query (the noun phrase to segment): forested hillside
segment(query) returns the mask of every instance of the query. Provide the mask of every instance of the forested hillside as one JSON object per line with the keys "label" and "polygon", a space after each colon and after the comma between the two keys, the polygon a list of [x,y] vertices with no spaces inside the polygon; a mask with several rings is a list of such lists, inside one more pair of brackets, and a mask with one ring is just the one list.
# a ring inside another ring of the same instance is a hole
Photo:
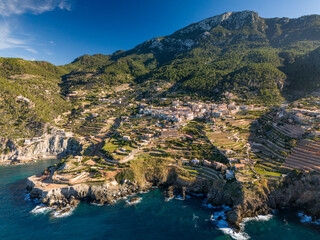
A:
{"label": "forested hillside", "polygon": [[306,94],[320,87],[319,69],[320,51],[320,15],[305,16],[297,19],[281,18],[265,19],[260,17],[257,13],[249,11],[222,14],[190,25],[168,36],[155,38],[147,41],[128,51],[118,51],[111,55],[98,54],[81,56],[69,64],[57,67],[47,62],[27,61],[20,59],[0,58],[0,80],[1,88],[0,105],[1,109],[0,128],[3,136],[31,136],[39,134],[45,123],[50,122],[60,114],[70,109],[70,102],[66,100],[69,93],[80,90],[84,95],[100,93],[111,86],[127,83],[135,85],[151,80],[155,81],[159,80],[166,81],[175,86],[174,91],[180,94],[198,95],[218,99],[227,92],[231,92],[242,99],[267,104],[281,103],[284,99],[283,92],[288,96],[296,96],[295,92],[299,91],[301,95]]}
{"label": "forested hillside", "polygon": [[22,137],[33,136],[41,134],[45,123],[50,122],[60,114],[69,108],[69,104],[63,98],[60,93],[61,76],[67,72],[51,64],[46,62],[30,61],[26,61],[22,59],[4,58],[0,58],[0,112],[0,126],[1,136],[6,137]]}
{"label": "forested hillside", "polygon": [[[206,19],[198,23],[193,24],[170,35],[149,40],[128,51],[119,51],[109,56],[99,54],[91,56],[86,55],[77,59],[72,63],[65,66],[72,72],[64,77],[64,92],[74,89],[82,88],[86,89],[99,88],[104,86],[129,82],[134,83],[140,83],[147,80],[156,79],[166,80],[175,83],[179,83],[179,89],[185,92],[194,93],[210,96],[218,96],[227,91],[231,91],[242,97],[256,99],[263,102],[274,103],[282,100],[281,93],[284,88],[295,89],[300,79],[288,79],[289,65],[296,69],[295,61],[307,58],[307,54],[320,46],[320,16],[316,15],[306,16],[296,19],[282,18],[266,19],[259,17],[257,13],[249,11],[244,11],[224,14]],[[316,80],[309,80],[308,76],[304,76],[306,84],[301,85],[304,91],[308,91]],[[315,51],[313,55],[317,55],[319,51]]]}
{"label": "forested hillside", "polygon": [[290,84],[290,89],[302,92],[302,95],[306,91],[313,91],[320,88],[320,48],[317,49],[305,55],[298,57],[296,61],[291,64],[286,65],[285,70],[288,76],[288,81]]}

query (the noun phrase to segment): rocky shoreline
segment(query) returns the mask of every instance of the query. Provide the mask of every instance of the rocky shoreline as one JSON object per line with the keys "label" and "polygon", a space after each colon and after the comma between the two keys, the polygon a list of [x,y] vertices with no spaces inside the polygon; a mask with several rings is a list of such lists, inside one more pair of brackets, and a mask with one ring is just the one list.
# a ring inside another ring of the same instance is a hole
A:
{"label": "rocky shoreline", "polygon": [[288,208],[293,207],[301,210],[308,215],[316,218],[320,218],[320,203],[316,202],[320,195],[320,175],[312,173],[292,172],[279,183],[270,183],[263,181],[246,186],[242,185],[236,181],[230,182],[221,179],[211,183],[205,180],[197,180],[193,182],[184,181],[177,175],[173,168],[168,174],[159,181],[159,176],[148,177],[148,180],[139,183],[135,181],[124,180],[120,183],[113,179],[102,183],[84,183],[72,185],[64,184],[58,184],[47,182],[39,176],[33,176],[28,178],[27,183],[27,188],[30,192],[30,197],[39,199],[41,203],[60,211],[67,208],[74,208],[81,200],[95,204],[113,204],[118,200],[133,194],[149,190],[153,185],[167,189],[164,193],[166,199],[171,199],[176,193],[184,199],[187,193],[206,196],[206,202],[214,206],[229,206],[230,208],[225,214],[226,220],[232,229],[239,231],[241,227],[241,223],[243,219],[267,215],[271,213],[276,209]]}
{"label": "rocky shoreline", "polygon": [[10,140],[12,139],[1,138],[0,141],[1,148],[0,149],[0,165],[16,164],[27,163],[35,161],[41,159],[56,158],[60,159],[66,156],[71,154],[75,154],[81,150],[81,146],[76,140],[73,136],[73,134],[56,129],[55,129],[49,134],[45,134],[40,137],[30,139]]}

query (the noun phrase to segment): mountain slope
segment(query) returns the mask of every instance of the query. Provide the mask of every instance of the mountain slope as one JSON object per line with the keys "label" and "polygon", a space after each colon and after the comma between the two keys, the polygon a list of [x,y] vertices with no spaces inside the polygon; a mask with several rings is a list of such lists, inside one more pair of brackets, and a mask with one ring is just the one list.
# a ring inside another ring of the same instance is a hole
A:
{"label": "mountain slope", "polygon": [[0,110],[0,126],[1,136],[8,138],[16,137],[29,137],[38,135],[42,133],[45,123],[50,122],[60,114],[68,109],[68,104],[61,96],[60,91],[61,75],[65,74],[66,71],[51,64],[46,62],[32,61],[27,61],[22,59],[10,58],[0,58]]}
{"label": "mountain slope", "polygon": [[281,18],[266,19],[262,18],[255,12],[243,11],[222,14],[190,25],[168,36],[151,39],[128,51],[120,51],[108,56],[104,55],[82,56],[66,67],[73,70],[64,79],[64,89],[65,94],[72,89],[98,89],[106,86],[128,82],[138,83],[151,79],[162,79],[178,84],[180,90],[211,96],[220,96],[226,91],[232,91],[240,96],[270,102],[270,98],[276,102],[281,101],[281,92],[283,87],[294,81],[286,81],[287,76],[283,69],[288,64],[292,64],[298,57],[316,49],[320,44],[320,15],[305,16],[297,19]]}
{"label": "mountain slope", "polygon": [[307,54],[300,57],[293,63],[287,65],[285,70],[288,76],[288,80],[290,84],[290,88],[297,91],[305,90],[309,91],[313,91],[320,88],[320,48],[317,49]]}

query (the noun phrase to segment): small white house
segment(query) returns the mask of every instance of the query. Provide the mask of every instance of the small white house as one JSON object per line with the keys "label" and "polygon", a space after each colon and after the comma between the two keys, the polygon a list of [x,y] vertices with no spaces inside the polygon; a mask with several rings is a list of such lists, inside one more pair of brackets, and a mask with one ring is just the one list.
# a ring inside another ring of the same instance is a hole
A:
{"label": "small white house", "polygon": [[130,136],[123,136],[122,140],[126,141],[130,141],[131,140]]}
{"label": "small white house", "polygon": [[197,165],[201,164],[199,163],[201,162],[197,159],[193,159],[191,160],[192,164]]}
{"label": "small white house", "polygon": [[231,170],[226,170],[226,179],[228,179],[229,180],[234,178],[234,172]]}

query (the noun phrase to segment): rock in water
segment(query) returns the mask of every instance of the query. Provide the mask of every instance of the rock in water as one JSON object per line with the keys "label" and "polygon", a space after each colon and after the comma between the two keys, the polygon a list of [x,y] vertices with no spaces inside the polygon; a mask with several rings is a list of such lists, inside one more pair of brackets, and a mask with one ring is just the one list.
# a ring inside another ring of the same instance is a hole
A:
{"label": "rock in water", "polygon": [[181,195],[183,200],[185,200],[186,196],[186,188],[184,185],[181,190],[182,191]]}
{"label": "rock in water", "polygon": [[173,186],[169,186],[167,191],[165,193],[165,198],[170,199],[172,199],[174,195],[174,187]]}
{"label": "rock in water", "polygon": [[138,197],[133,197],[128,201],[131,203],[137,202],[137,201],[141,199]]}

